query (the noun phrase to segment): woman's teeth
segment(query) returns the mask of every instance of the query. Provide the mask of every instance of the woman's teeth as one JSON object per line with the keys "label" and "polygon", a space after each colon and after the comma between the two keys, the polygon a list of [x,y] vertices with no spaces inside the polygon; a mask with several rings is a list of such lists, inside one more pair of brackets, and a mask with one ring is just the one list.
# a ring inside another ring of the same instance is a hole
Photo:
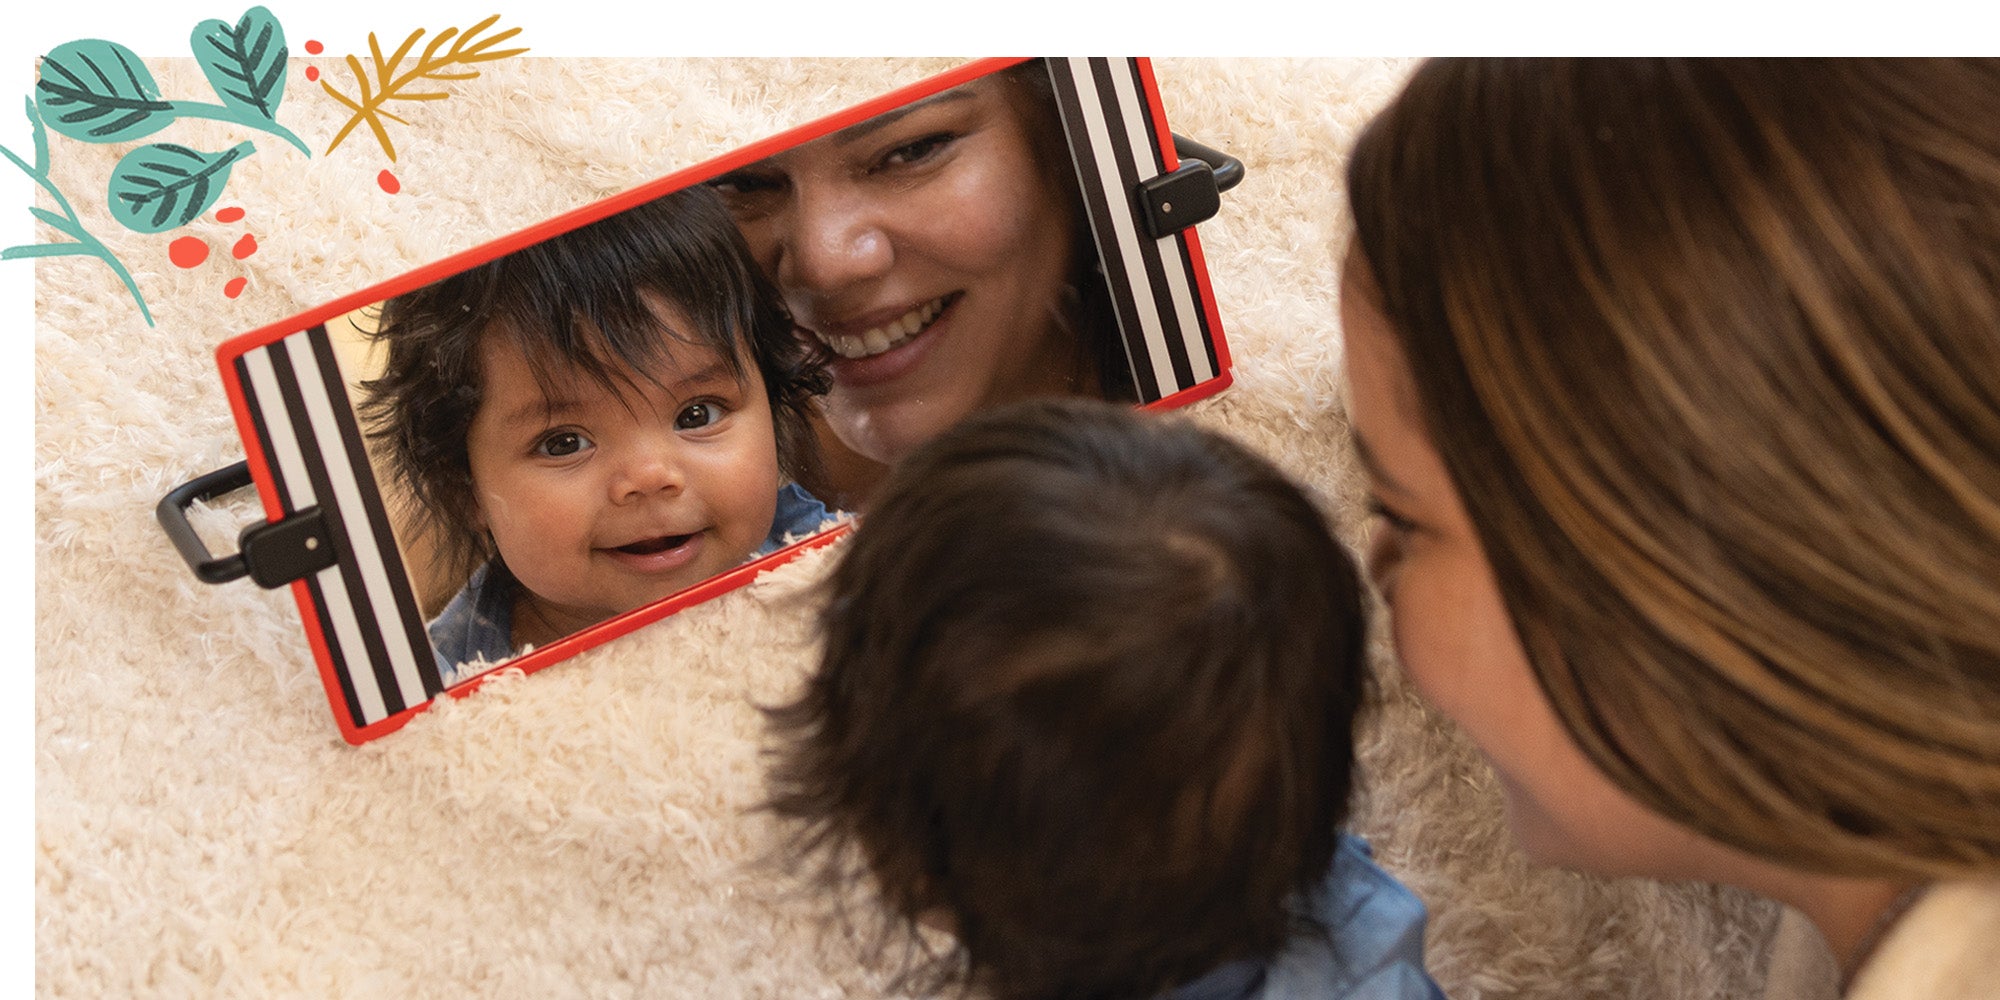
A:
{"label": "woman's teeth", "polygon": [[881,354],[907,341],[926,327],[942,310],[946,303],[946,297],[940,297],[911,310],[895,320],[856,335],[850,335],[815,331],[815,335],[832,350],[843,358],[853,359]]}

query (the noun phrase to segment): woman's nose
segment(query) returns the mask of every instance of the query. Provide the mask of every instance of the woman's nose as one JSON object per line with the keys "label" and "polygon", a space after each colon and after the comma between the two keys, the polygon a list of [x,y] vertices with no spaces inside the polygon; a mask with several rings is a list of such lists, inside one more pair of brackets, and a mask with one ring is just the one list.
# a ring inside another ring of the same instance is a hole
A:
{"label": "woman's nose", "polygon": [[847,193],[801,190],[778,267],[777,278],[783,289],[821,296],[839,293],[887,273],[893,260],[893,244],[867,199]]}

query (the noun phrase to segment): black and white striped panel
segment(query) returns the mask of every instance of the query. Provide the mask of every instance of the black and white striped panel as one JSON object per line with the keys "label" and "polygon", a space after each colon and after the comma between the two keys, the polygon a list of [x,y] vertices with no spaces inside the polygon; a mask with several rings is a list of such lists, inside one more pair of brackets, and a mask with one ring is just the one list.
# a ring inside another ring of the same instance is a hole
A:
{"label": "black and white striped panel", "polygon": [[285,513],[318,505],[335,542],[337,562],[305,579],[348,711],[358,729],[430,701],[443,690],[436,661],[409,585],[324,326],[316,326],[239,356],[234,365]]}
{"label": "black and white striped panel", "polygon": [[1053,81],[1068,141],[1142,403],[1153,401],[1213,379],[1218,369],[1212,335],[1197,297],[1196,275],[1180,234],[1154,239],[1144,231],[1138,199],[1138,185],[1164,172],[1156,123],[1152,122],[1136,61],[1127,59],[1049,57],[1046,62]]}

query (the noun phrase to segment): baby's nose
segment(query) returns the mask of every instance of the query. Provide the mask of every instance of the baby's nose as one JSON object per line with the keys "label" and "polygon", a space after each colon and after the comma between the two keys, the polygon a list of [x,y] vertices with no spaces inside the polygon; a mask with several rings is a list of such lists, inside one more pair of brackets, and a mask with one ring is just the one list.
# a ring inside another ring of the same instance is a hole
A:
{"label": "baby's nose", "polygon": [[683,469],[670,448],[643,448],[623,457],[611,486],[613,503],[629,503],[659,494],[676,494],[684,487]]}

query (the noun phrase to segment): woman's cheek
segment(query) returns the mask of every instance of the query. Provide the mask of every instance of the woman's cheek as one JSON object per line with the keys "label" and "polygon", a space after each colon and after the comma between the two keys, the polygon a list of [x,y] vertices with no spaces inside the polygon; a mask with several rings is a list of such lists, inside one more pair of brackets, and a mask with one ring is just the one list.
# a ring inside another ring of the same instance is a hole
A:
{"label": "woman's cheek", "polygon": [[751,257],[767,276],[776,275],[782,246],[780,231],[774,221],[766,220],[739,221],[738,228],[748,246]]}
{"label": "woman's cheek", "polygon": [[1447,716],[1456,719],[1458,706],[1454,703],[1452,686],[1444,683],[1440,675],[1442,651],[1436,648],[1435,623],[1426,613],[1419,596],[1414,594],[1398,569],[1391,569],[1384,577],[1383,592],[1388,600],[1391,640],[1403,672],[1425,701]]}
{"label": "woman's cheek", "polygon": [[1524,691],[1507,669],[1511,629],[1496,627],[1497,600],[1489,601],[1448,559],[1435,553],[1411,553],[1406,547],[1390,556],[1378,572],[1390,610],[1392,640],[1407,677],[1425,700],[1460,727],[1490,755],[1493,740],[1505,741],[1505,723],[1498,720],[1516,707],[1509,699],[1536,693]]}
{"label": "woman's cheek", "polygon": [[[1440,691],[1431,675],[1434,653],[1427,645],[1429,638],[1426,631],[1434,625],[1422,594],[1404,572],[1400,554],[1387,529],[1378,529],[1365,554],[1367,572],[1387,607],[1390,637],[1400,668],[1425,700],[1437,708]],[[1413,582],[1420,585],[1423,581],[1419,578]]]}
{"label": "woman's cheek", "polygon": [[950,183],[937,188],[938,197],[923,210],[923,217],[934,221],[934,245],[963,270],[982,271],[1019,258],[1045,208],[1038,203],[1045,195],[1030,185],[1035,175],[1025,161],[1010,171],[1004,157],[966,157],[962,157]]}

